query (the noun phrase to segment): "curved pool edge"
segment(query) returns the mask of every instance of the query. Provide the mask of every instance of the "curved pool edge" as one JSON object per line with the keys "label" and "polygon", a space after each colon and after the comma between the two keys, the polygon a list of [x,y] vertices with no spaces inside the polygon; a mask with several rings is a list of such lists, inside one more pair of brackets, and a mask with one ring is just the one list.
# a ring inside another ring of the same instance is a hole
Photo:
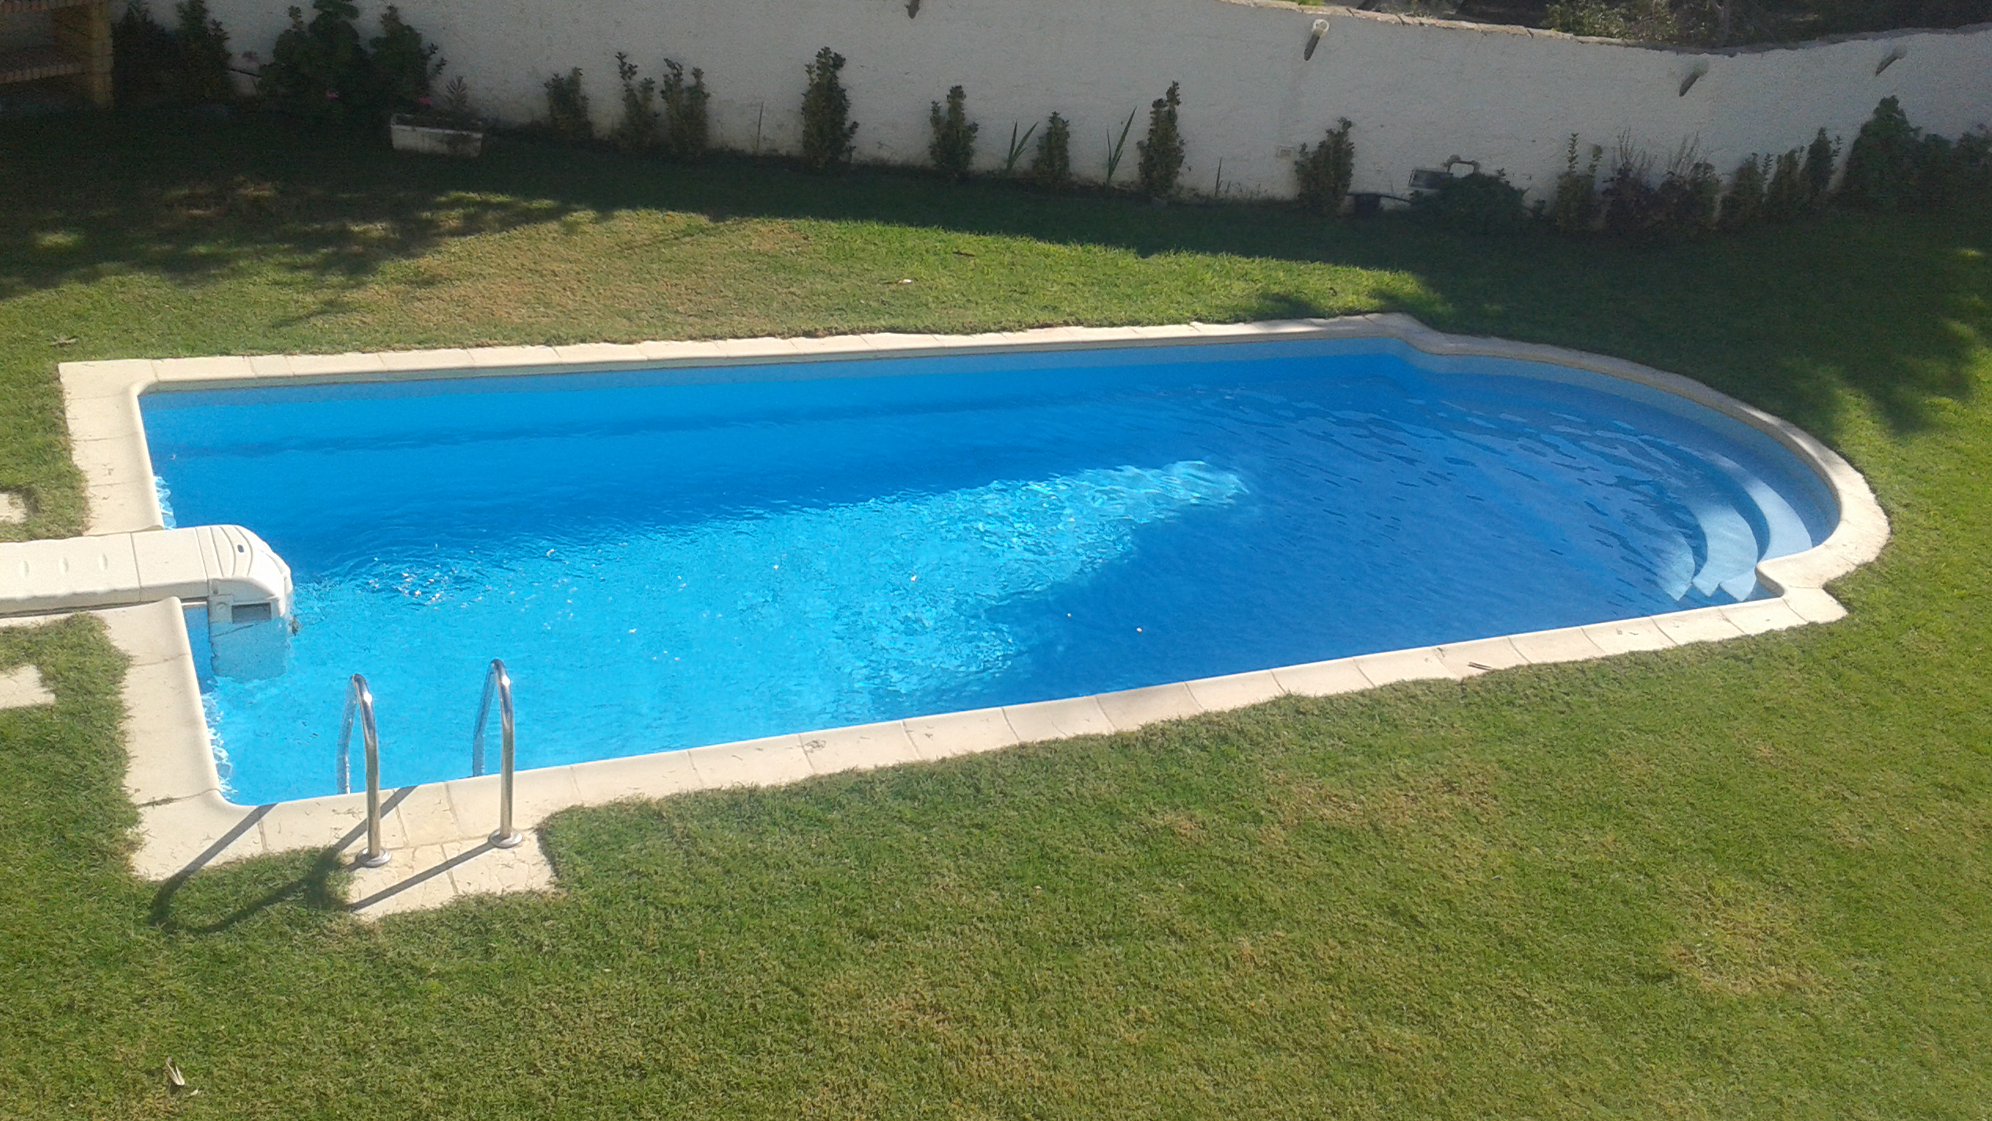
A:
{"label": "curved pool edge", "polygon": [[[1670,393],[1734,418],[1771,436],[1820,477],[1837,505],[1838,522],[1826,541],[1803,552],[1759,561],[1756,574],[1773,598],[1612,622],[1365,655],[1117,692],[828,730],[518,772],[515,821],[529,829],[560,809],[733,786],[765,785],[1083,735],[1124,732],[1153,722],[1239,708],[1288,695],[1327,696],[1413,680],[1457,680],[1520,665],[1587,660],[1833,621],[1847,614],[1824,586],[1877,556],[1889,536],[1888,522],[1865,479],[1837,453],[1795,425],[1683,376],[1619,359],[1559,347],[1437,332],[1403,313],[1382,313],[1331,319],[1117,328],[1059,328],[960,336],[877,334],[835,337],[435,350],[318,356],[286,355],[64,363],[61,377],[76,462],[85,475],[92,536],[163,528],[137,399],[147,391],[685,368],[690,381],[737,377],[728,371],[793,362],[1319,338],[1392,338],[1427,356],[1518,359],[1587,371]],[[358,849],[364,834],[364,796],[325,796],[251,807],[227,802],[216,768],[178,599],[96,611],[132,662],[125,681],[128,792],[141,814],[132,867],[144,879],[174,879],[211,863],[300,848]],[[355,908],[366,914],[433,905],[463,893],[551,887],[551,872],[536,846],[497,850],[484,841],[497,819],[495,776],[403,787],[389,796],[384,835],[398,859],[385,868],[354,871]]]}

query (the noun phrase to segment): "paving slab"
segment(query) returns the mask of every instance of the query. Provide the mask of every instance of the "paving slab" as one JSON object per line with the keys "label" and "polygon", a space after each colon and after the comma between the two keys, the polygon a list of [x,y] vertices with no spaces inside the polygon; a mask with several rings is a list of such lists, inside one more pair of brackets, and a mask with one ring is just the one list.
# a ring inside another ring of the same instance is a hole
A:
{"label": "paving slab", "polygon": [[1354,660],[1357,667],[1370,682],[1378,686],[1411,681],[1439,679],[1457,679],[1457,675],[1429,648],[1423,648],[1357,656]]}
{"label": "paving slab", "polygon": [[986,708],[934,716],[909,719],[902,723],[922,759],[937,760],[1009,747],[1020,742],[1001,708]]}
{"label": "paving slab", "polygon": [[902,723],[897,720],[808,733],[801,735],[802,747],[815,774],[827,774],[853,770],[864,770],[920,760],[920,754]]}
{"label": "paving slab", "polygon": [[128,666],[122,688],[126,725],[146,727],[144,748],[129,750],[125,781],[127,791],[137,805],[182,798],[218,789],[220,784],[203,714],[192,656]]}
{"label": "paving slab", "polygon": [[1060,739],[1087,734],[1108,734],[1117,730],[1096,697],[1088,696],[1004,707],[1003,712],[1020,743],[1026,743]]}
{"label": "paving slab", "polygon": [[1116,730],[1129,731],[1151,723],[1200,715],[1204,711],[1187,684],[1177,683],[1099,694],[1096,699]]}
{"label": "paving slab", "polygon": [[1589,625],[1579,628],[1607,655],[1641,651],[1670,649],[1677,644],[1650,618],[1637,618]]}
{"label": "paving slab", "polygon": [[709,788],[778,785],[810,777],[815,773],[802,746],[800,735],[786,735],[736,743],[689,749],[687,753],[703,785]]}
{"label": "paving slab", "polygon": [[253,379],[256,374],[249,358],[242,356],[219,356],[215,357],[163,359],[153,362],[153,373],[158,383],[176,388],[183,388],[193,385],[239,382]]}
{"label": "paving slab", "polygon": [[378,867],[352,866],[347,892],[349,911],[363,919],[376,920],[390,915],[439,908],[459,895],[448,867],[455,854],[439,844],[402,849],[391,852],[388,863]]}
{"label": "paving slab", "polygon": [[551,346],[505,346],[480,348],[471,351],[472,367],[482,370],[515,368],[547,368],[559,366],[558,353]]}
{"label": "paving slab", "polygon": [[1207,712],[1227,711],[1252,706],[1287,694],[1271,670],[1266,670],[1199,679],[1188,683],[1189,690],[1200,707]]}
{"label": "paving slab", "polygon": [[1719,610],[1723,617],[1745,634],[1763,633],[1806,625],[1808,620],[1782,599],[1769,599],[1722,606]]}
{"label": "paving slab", "polygon": [[579,804],[600,805],[627,799],[654,799],[703,788],[704,784],[686,752],[674,751],[575,764],[567,768],[578,792]]}
{"label": "paving slab", "polygon": [[12,709],[54,704],[56,700],[54,693],[48,689],[38,667],[30,664],[0,671],[0,709]]}
{"label": "paving slab", "polygon": [[142,879],[159,880],[191,873],[209,865],[261,855],[274,849],[267,846],[259,825],[268,808],[231,805],[213,791],[191,798],[139,806],[139,844],[130,857],[134,870]]}
{"label": "paving slab", "polygon": [[1439,661],[1454,676],[1462,679],[1488,672],[1528,664],[1528,659],[1508,637],[1498,637],[1443,645],[1434,649]]}
{"label": "paving slab", "polygon": [[135,606],[94,609],[93,613],[104,623],[109,640],[129,658],[133,667],[193,658],[185,626],[184,608],[180,600],[169,597],[153,603]]}
{"label": "paving slab", "polygon": [[1817,588],[1793,588],[1787,590],[1781,601],[1809,623],[1831,623],[1847,616],[1846,608],[1827,591]]}
{"label": "paving slab", "polygon": [[1330,696],[1372,688],[1372,683],[1355,664],[1353,659],[1337,659],[1328,661],[1276,668],[1270,672],[1280,686],[1289,694],[1300,696]]}
{"label": "paving slab", "polygon": [[85,487],[85,496],[88,531],[94,535],[139,532],[163,527],[163,516],[158,504],[156,493],[150,482],[138,485],[126,481],[112,484],[92,484]]}
{"label": "paving slab", "polygon": [[310,378],[350,375],[371,375],[385,372],[386,367],[378,353],[347,352],[336,354],[302,354],[289,356],[289,370],[293,377]]}
{"label": "paving slab", "polygon": [[444,846],[446,850],[457,849],[448,872],[459,895],[498,894],[552,890],[554,886],[553,872],[537,836],[528,834],[519,845],[509,848],[498,848],[487,842],[481,844]]}
{"label": "paving slab", "polygon": [[1723,640],[1742,636],[1745,632],[1724,615],[1722,608],[1706,608],[1654,617],[1654,624],[1677,645]]}
{"label": "paving slab", "polygon": [[1580,626],[1533,632],[1513,636],[1511,640],[1516,650],[1532,664],[1546,664],[1597,659],[1605,656],[1605,652]]}
{"label": "paving slab", "polygon": [[24,497],[18,492],[7,490],[0,490],[0,524],[20,524],[25,522],[28,516],[28,508]]}

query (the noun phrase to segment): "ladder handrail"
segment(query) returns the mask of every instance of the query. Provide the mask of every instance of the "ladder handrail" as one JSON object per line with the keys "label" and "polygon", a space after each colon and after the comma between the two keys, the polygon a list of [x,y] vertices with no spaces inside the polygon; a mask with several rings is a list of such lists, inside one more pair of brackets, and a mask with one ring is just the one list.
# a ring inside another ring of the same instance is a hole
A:
{"label": "ladder handrail", "polygon": [[379,741],[372,694],[363,675],[355,673],[350,678],[341,726],[337,758],[337,774],[340,793],[350,793],[350,738],[355,712],[359,714],[362,730],[367,786],[367,847],[357,861],[365,867],[380,867],[391,859],[381,842]]}
{"label": "ladder handrail", "polygon": [[502,660],[493,658],[488,668],[472,739],[472,776],[484,774],[484,737],[493,698],[497,698],[500,717],[501,752],[500,769],[500,813],[498,829],[490,835],[490,841],[495,847],[510,848],[521,843],[522,835],[513,828],[515,749],[515,727],[511,680]]}

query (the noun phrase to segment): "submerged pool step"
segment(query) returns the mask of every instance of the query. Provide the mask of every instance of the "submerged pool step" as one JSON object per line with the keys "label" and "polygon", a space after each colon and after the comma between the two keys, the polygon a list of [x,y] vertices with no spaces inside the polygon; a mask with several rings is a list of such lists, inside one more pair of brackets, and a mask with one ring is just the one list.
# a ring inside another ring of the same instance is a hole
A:
{"label": "submerged pool step", "polygon": [[210,525],[39,541],[0,543],[0,615],[48,613],[86,608],[143,604],[171,597],[208,603],[211,624],[256,623],[287,618],[291,610],[292,580],[288,564],[255,533],[236,525]]}

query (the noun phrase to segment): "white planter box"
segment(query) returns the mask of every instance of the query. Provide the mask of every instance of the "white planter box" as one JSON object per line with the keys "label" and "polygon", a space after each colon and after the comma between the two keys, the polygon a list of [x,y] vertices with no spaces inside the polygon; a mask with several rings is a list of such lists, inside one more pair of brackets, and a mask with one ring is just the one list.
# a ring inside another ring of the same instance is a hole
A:
{"label": "white planter box", "polygon": [[480,153],[484,137],[482,130],[447,128],[413,124],[398,116],[390,120],[391,141],[395,150],[435,154],[463,158],[474,157]]}

